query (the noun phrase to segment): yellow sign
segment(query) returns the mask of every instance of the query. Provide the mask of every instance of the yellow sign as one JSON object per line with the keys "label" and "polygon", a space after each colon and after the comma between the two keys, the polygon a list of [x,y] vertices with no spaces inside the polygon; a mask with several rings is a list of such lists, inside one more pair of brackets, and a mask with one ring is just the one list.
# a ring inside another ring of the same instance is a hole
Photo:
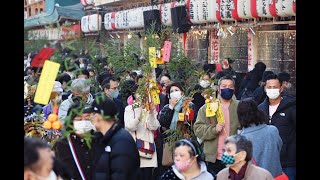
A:
{"label": "yellow sign", "polygon": [[46,60],[43,67],[37,88],[34,100],[34,102],[45,105],[48,104],[51,93],[53,88],[54,82],[58,73],[60,65],[61,64],[48,60]]}
{"label": "yellow sign", "polygon": [[221,124],[225,122],[224,119],[224,117],[221,106],[220,101],[218,101],[217,117],[217,120],[219,124]]}
{"label": "yellow sign", "polygon": [[156,64],[164,64],[163,55],[163,49],[159,50],[157,52]]}
{"label": "yellow sign", "polygon": [[156,57],[156,48],[154,47],[149,47],[149,61],[152,68],[157,68]]}
{"label": "yellow sign", "polygon": [[206,103],[206,117],[211,117],[215,116],[215,111],[214,111],[212,103]]}
{"label": "yellow sign", "polygon": [[178,120],[180,121],[184,121],[184,113],[179,113]]}
{"label": "yellow sign", "polygon": [[151,95],[153,104],[158,105],[156,104],[160,104],[160,100],[159,95],[156,90],[152,90],[154,91],[151,91]]}

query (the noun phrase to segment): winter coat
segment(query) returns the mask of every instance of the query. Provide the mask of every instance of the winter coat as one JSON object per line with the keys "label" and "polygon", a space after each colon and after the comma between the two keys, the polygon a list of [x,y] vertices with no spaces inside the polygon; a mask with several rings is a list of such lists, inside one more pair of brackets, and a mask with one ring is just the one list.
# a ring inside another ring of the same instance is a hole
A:
{"label": "winter coat", "polygon": [[255,161],[257,166],[261,167],[269,171],[274,177],[278,176],[282,174],[282,169],[280,161],[280,153],[282,145],[282,141],[280,137],[278,129],[275,126],[271,125],[262,124],[258,125],[253,124],[252,126],[243,129],[241,133],[244,136],[253,143],[253,157]]}
{"label": "winter coat", "polygon": [[114,123],[104,136],[101,133],[101,137],[98,137],[98,141],[95,146],[95,155],[93,163],[93,171],[95,180],[135,180],[139,179],[140,157],[137,149],[136,144],[129,132],[122,128],[118,123]]}
{"label": "winter coat", "polygon": [[[128,105],[125,109],[125,129],[129,131],[129,132],[135,141],[137,139],[136,138],[152,143],[154,143],[154,130],[157,130],[160,125],[159,121],[157,119],[157,113],[155,109],[152,117],[149,112],[146,112],[146,120],[144,123],[137,115],[141,113],[142,109],[141,107],[135,108],[134,107],[134,110],[132,105]],[[140,158],[140,166],[141,168],[148,167],[157,167],[157,155],[156,150],[153,154],[152,159],[148,159],[141,157]]]}
{"label": "winter coat", "polygon": [[[290,96],[282,96],[282,100],[281,100],[279,105],[272,117],[270,117],[269,122],[269,124],[276,126],[278,128],[280,136],[282,140],[283,144],[281,151],[281,156],[280,154],[282,168],[296,166],[296,100],[294,97]],[[264,102],[259,105],[258,108],[262,110],[269,116],[269,100],[267,97]]]}
{"label": "winter coat", "polygon": [[[211,162],[214,163],[216,162],[218,145],[219,133],[217,133],[215,129],[217,124],[218,124],[216,117],[217,116],[210,117],[212,118],[206,117],[206,105],[205,103],[199,110],[197,118],[193,128],[194,128],[194,132],[197,138],[201,139],[203,142],[203,151],[205,155],[205,161]],[[237,109],[239,101],[237,100],[232,99],[229,108],[230,126],[230,134],[228,135],[233,135],[237,133],[237,130],[240,125],[238,120]]]}
{"label": "winter coat", "polygon": [[242,81],[239,87],[239,92],[237,96],[237,99],[243,99],[249,97],[253,97],[253,93],[255,90],[255,89],[259,87],[259,82],[261,81],[262,77],[263,71],[255,69],[251,70],[253,71],[248,72],[246,76]]}
{"label": "winter coat", "polygon": [[264,90],[264,86],[260,86],[254,90],[253,95],[254,100],[257,104],[261,104],[265,99],[266,98],[267,98],[266,92]]}
{"label": "winter coat", "polygon": [[42,106],[42,111],[44,114],[45,119],[49,118],[48,117],[52,112],[52,106],[50,102],[49,104],[48,104],[43,107]]}
{"label": "winter coat", "polygon": [[[73,97],[72,93],[68,98],[69,99],[64,100],[61,104],[59,108],[58,113],[59,120],[63,121],[61,122],[64,123],[65,121],[66,116],[67,118],[67,113],[69,109],[74,103],[72,99],[72,95]],[[88,98],[86,102],[86,104],[91,105],[92,102],[94,101],[93,97],[89,92]]]}
{"label": "winter coat", "polygon": [[193,96],[193,98],[192,102],[194,103],[195,107],[195,117],[196,117],[199,110],[205,103],[205,99],[201,94],[204,88],[197,84],[194,89],[195,91],[197,90],[200,92],[196,92]]}
{"label": "winter coat", "polygon": [[[169,170],[165,171],[163,175],[160,178],[160,180],[173,180],[177,179],[184,180],[186,179],[183,174],[179,172],[175,165],[173,165],[171,170],[171,167]],[[212,175],[207,171],[207,168],[204,162],[200,162],[200,173],[196,176],[190,179],[191,180],[212,180],[214,179]]]}
{"label": "winter coat", "polygon": [[63,91],[62,94],[62,101],[67,100],[65,99],[69,99],[67,98],[72,94],[70,90],[66,91]]}
{"label": "winter coat", "polygon": [[[92,166],[91,164],[93,160],[93,153],[92,149],[89,148],[84,140],[75,134],[71,134],[70,139],[73,145],[74,149],[76,153],[76,156],[79,161],[81,168],[83,171],[85,178],[89,180],[92,179]],[[55,157],[66,165],[70,171],[72,175],[70,176],[73,176],[66,179],[70,179],[72,178],[76,180],[80,180],[82,179],[77,167],[70,148],[68,141],[66,137],[64,137],[64,138],[58,141],[54,144],[53,149],[55,153]],[[91,148],[93,145],[93,143],[91,143]]]}
{"label": "winter coat", "polygon": [[[248,163],[244,178],[242,179],[247,180],[273,180],[273,175],[272,177],[271,173],[264,169],[260,167],[254,165],[250,163]],[[217,180],[230,180],[229,167],[227,167],[220,171],[217,175]]]}
{"label": "winter coat", "polygon": [[[166,137],[165,133],[163,132],[169,129],[170,129],[171,122],[174,114],[174,108],[172,111],[169,107],[169,104],[168,104],[163,107],[163,108],[160,112],[159,117],[159,121],[161,126],[160,130],[162,134],[162,138],[165,139]],[[192,133],[189,131],[193,131],[188,124],[185,124],[180,121],[177,122],[177,127],[179,127],[185,130],[185,133]],[[192,103],[190,103],[190,107],[194,113],[194,104]],[[194,118],[188,123],[194,122],[195,118]],[[182,113],[182,109],[181,107],[180,113]]]}
{"label": "winter coat", "polygon": [[159,111],[163,109],[163,107],[167,104],[166,99],[167,101],[166,97],[167,98],[165,94],[161,93],[159,95],[160,102],[159,107]]}

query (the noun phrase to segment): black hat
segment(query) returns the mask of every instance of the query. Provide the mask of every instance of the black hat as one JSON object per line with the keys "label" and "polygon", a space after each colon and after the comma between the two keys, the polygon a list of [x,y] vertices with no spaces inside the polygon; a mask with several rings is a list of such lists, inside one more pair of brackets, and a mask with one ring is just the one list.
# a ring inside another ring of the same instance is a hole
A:
{"label": "black hat", "polygon": [[92,103],[90,107],[88,107],[84,108],[83,113],[90,113],[95,112],[100,114],[103,116],[114,116],[118,113],[116,105],[114,101],[109,98],[105,96],[97,96],[93,102]]}

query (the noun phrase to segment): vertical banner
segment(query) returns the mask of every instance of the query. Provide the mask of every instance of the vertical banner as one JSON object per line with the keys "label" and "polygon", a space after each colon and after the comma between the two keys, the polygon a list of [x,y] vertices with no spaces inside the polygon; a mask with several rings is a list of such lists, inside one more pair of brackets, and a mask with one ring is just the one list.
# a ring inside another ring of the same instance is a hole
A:
{"label": "vertical banner", "polygon": [[39,81],[35,95],[34,102],[41,104],[46,105],[48,104],[49,100],[55,80],[59,70],[60,64],[52,61],[46,60],[43,67]]}
{"label": "vertical banner", "polygon": [[248,72],[252,70],[254,68],[253,57],[253,38],[254,36],[250,30],[249,28],[248,31]]}
{"label": "vertical banner", "polygon": [[156,68],[157,67],[156,60],[156,48],[154,47],[149,47],[149,61],[152,68]]}
{"label": "vertical banner", "polygon": [[220,63],[219,60],[220,56],[219,58],[220,48],[220,40],[218,36],[217,35],[217,30],[215,29],[211,30],[210,31],[210,42],[211,40],[210,44],[211,56],[210,56],[211,58],[209,64],[216,64]]}
{"label": "vertical banner", "polygon": [[171,50],[172,42],[168,41],[165,41],[164,45],[164,49],[163,60],[165,62],[169,62],[170,58]]}

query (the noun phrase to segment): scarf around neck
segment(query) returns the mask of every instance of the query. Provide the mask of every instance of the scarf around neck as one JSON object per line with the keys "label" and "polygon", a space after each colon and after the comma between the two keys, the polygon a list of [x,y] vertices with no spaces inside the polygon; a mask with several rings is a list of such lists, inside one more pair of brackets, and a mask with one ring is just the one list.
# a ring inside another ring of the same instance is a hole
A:
{"label": "scarf around neck", "polygon": [[170,129],[175,129],[178,121],[179,113],[181,111],[182,107],[182,98],[183,100],[184,96],[182,96],[174,108],[174,112],[172,120],[170,125]]}
{"label": "scarf around neck", "polygon": [[248,163],[247,161],[242,167],[238,173],[236,173],[233,169],[229,168],[230,179],[233,180],[242,180],[244,178]]}

